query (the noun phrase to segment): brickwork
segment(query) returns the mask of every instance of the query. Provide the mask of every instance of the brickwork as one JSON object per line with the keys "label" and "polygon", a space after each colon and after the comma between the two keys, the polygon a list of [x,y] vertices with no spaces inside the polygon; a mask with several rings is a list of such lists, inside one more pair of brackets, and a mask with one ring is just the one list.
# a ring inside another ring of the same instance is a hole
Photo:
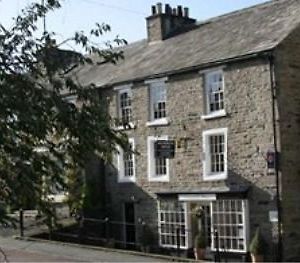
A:
{"label": "brickwork", "polygon": [[[268,214],[270,210],[276,210],[274,201],[275,191],[275,176],[267,174],[267,166],[264,157],[266,152],[273,144],[272,108],[272,104],[269,63],[267,59],[257,59],[246,62],[224,65],[225,93],[225,104],[226,116],[209,120],[203,120],[204,110],[204,75],[200,72],[193,72],[169,77],[167,83],[167,113],[170,122],[168,126],[147,127],[148,115],[148,89],[146,84],[140,82],[133,85],[133,114],[135,129],[127,131],[128,136],[135,139],[136,150],[140,153],[136,157],[136,183],[117,183],[117,169],[110,168],[107,174],[107,187],[111,201],[110,205],[112,214],[122,221],[122,203],[132,201],[132,195],[136,199],[136,218],[142,218],[149,223],[157,223],[156,192],[163,191],[189,191],[209,189],[215,187],[251,185],[248,197],[250,205],[250,225],[251,237],[257,226],[260,226],[267,240],[271,240],[272,232],[272,226],[269,221]],[[203,159],[202,132],[207,129],[228,127],[228,179],[219,181],[203,181],[202,161]],[[147,143],[147,136],[167,135],[181,145],[176,150],[175,158],[170,160],[170,182],[148,182]],[[110,112],[114,117],[117,113],[117,99],[116,92],[107,90],[107,95],[110,99]],[[270,243],[270,249],[274,246]]]}
{"label": "brickwork", "polygon": [[282,185],[282,202],[284,254],[284,259],[288,261],[300,261],[300,197],[299,193],[300,185],[300,164],[299,160],[300,146],[300,60],[300,29],[299,27],[287,37],[278,48],[276,54],[275,66],[278,95],[279,107],[280,141],[281,147],[280,170],[282,175],[281,179]]}

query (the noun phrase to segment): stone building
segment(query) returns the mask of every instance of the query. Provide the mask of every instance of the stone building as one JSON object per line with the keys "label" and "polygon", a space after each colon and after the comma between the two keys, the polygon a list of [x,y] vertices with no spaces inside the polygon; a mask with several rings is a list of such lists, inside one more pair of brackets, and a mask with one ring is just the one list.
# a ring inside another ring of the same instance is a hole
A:
{"label": "stone building", "polygon": [[[107,168],[105,176],[107,216],[113,220],[131,224],[123,226],[120,237],[124,242],[142,244],[146,238],[141,226],[146,224],[152,233],[152,241],[163,251],[179,248],[188,255],[191,250],[196,233],[202,228],[207,242],[206,257],[211,259],[218,248],[226,256],[241,259],[249,250],[249,243],[258,226],[267,243],[266,258],[273,261],[280,248],[277,241],[281,239],[284,260],[300,260],[300,163],[299,159],[300,145],[300,0],[275,0],[200,22],[189,17],[189,10],[180,6],[173,8],[159,4],[152,7],[152,13],[147,19],[148,38],[125,46],[125,59],[116,65],[96,65],[85,67],[78,72],[83,83],[92,82],[97,85],[101,97],[107,97],[109,112],[124,125],[115,128],[123,130],[127,134],[134,153],[120,149],[113,165]],[[167,141],[175,146],[175,154],[169,158],[158,151],[159,144]],[[282,235],[278,235],[278,225],[281,229]]]}

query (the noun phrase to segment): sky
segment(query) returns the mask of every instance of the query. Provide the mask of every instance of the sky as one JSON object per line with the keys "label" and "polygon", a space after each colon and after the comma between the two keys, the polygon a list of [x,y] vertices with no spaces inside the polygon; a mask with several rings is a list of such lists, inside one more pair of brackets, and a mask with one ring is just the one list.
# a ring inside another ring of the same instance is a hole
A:
{"label": "sky", "polygon": [[[96,21],[100,23],[104,22],[110,25],[112,29],[111,33],[105,36],[102,41],[112,39],[117,35],[125,39],[130,43],[147,37],[145,17],[149,16],[151,12],[151,5],[155,5],[158,1],[164,4],[169,3],[173,8],[180,4],[184,7],[189,7],[190,17],[197,19],[199,21],[254,5],[264,2],[268,0],[160,0],[69,0],[62,0],[62,8],[47,16],[46,20],[47,30],[56,32],[58,41],[61,41],[73,35],[75,31],[83,30],[87,32],[94,27]],[[33,0],[0,0],[0,23],[9,26],[12,22],[12,18],[21,13],[22,9]]]}

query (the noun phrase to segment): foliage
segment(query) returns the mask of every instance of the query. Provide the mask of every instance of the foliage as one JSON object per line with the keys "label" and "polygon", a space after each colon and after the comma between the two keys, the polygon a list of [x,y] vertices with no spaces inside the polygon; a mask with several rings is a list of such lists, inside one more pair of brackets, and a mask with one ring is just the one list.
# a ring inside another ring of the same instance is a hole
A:
{"label": "foliage", "polygon": [[195,248],[205,248],[206,246],[205,234],[204,234],[203,230],[200,230],[198,234],[195,236],[194,245]]}
{"label": "foliage", "polygon": [[257,228],[254,236],[252,240],[251,241],[249,249],[250,249],[250,253],[257,255],[263,255],[265,251],[266,247],[266,243],[261,234],[259,228]]}
{"label": "foliage", "polygon": [[[17,208],[24,208],[26,204],[35,201],[38,208],[48,215],[52,214],[51,200],[47,197],[59,190],[69,190],[65,178],[67,170],[79,171],[83,169],[89,155],[93,153],[104,160],[109,161],[118,144],[123,147],[127,144],[125,135],[115,130],[111,129],[113,121],[106,110],[106,98],[100,96],[93,84],[82,85],[74,73],[70,74],[71,70],[87,63],[92,65],[94,56],[100,57],[101,63],[116,63],[124,57],[121,49],[113,49],[114,44],[118,45],[125,44],[125,40],[117,38],[103,46],[94,43],[90,39],[100,37],[106,32],[110,30],[110,26],[103,24],[96,24],[96,28],[90,31],[88,36],[82,31],[58,44],[55,40],[55,33],[45,32],[39,35],[37,25],[48,12],[52,12],[60,7],[60,0],[48,0],[44,5],[33,3],[23,10],[21,15],[14,19],[14,24],[10,29],[0,24],[0,152],[0,200],[2,205]],[[79,46],[85,53],[84,55],[74,52],[60,49],[61,45],[67,43]],[[79,108],[61,94],[76,94]],[[0,222],[5,216],[0,212]],[[72,181],[77,181],[75,172]]]}

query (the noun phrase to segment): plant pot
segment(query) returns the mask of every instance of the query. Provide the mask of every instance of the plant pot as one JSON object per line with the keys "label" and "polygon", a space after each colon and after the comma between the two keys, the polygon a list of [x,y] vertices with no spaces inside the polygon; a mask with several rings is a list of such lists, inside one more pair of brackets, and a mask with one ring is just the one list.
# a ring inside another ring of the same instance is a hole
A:
{"label": "plant pot", "polygon": [[264,262],[264,258],[263,255],[259,255],[253,254],[251,252],[251,261],[254,262]]}
{"label": "plant pot", "polygon": [[194,255],[196,260],[203,260],[205,257],[205,248],[194,248]]}

